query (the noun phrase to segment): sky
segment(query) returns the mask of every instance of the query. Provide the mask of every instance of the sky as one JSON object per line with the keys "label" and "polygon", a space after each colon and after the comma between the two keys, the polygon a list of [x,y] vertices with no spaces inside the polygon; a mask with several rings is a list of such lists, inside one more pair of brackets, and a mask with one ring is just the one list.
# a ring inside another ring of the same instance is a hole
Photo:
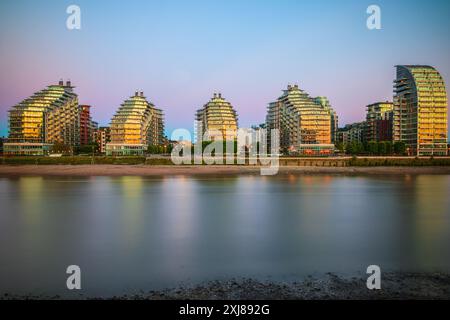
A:
{"label": "sky", "polygon": [[[220,92],[232,104],[239,114],[239,126],[244,127],[264,122],[268,103],[277,99],[288,84],[296,84],[312,96],[327,96],[339,116],[340,126],[365,119],[365,106],[374,102],[392,100],[396,64],[422,64],[435,66],[444,78],[448,91],[450,79],[450,1],[360,0],[204,0],[155,1],[57,0],[26,1],[22,0],[1,0],[0,5],[0,136],[7,136],[7,110],[22,100],[60,79],[70,79],[76,88],[80,104],[91,104],[93,119],[106,126],[120,104],[137,90],[143,90],[148,100],[165,111],[166,131],[168,135],[176,128],[185,128],[192,131],[195,111],[209,101],[214,92]],[[67,7],[74,4],[81,8],[81,30],[70,30],[66,27]],[[381,30],[369,30],[366,25],[367,9],[373,3],[381,8]]]}

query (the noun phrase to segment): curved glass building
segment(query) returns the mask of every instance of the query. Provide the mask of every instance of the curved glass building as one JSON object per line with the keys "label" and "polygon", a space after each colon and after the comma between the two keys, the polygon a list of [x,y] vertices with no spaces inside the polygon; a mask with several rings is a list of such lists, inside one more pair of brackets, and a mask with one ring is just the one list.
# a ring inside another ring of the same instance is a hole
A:
{"label": "curved glass building", "polygon": [[207,131],[208,133],[207,140],[232,140],[236,138],[238,126],[238,116],[232,105],[219,94],[214,93],[213,98],[200,109],[196,113],[196,134],[198,139],[201,134],[202,138]]}
{"label": "curved glass building", "polygon": [[106,144],[106,155],[143,155],[149,145],[158,145],[163,144],[164,135],[163,134],[164,130],[163,115],[162,110],[158,109],[151,103],[147,101],[142,92],[136,92],[136,94],[123,102],[111,120],[110,131],[110,136],[111,142]]}
{"label": "curved glass building", "polygon": [[397,67],[397,77],[394,83],[394,108],[393,137],[394,141],[404,141],[409,155],[425,156],[438,155],[447,155],[447,110],[448,104],[444,80],[437,70],[431,66],[413,65],[402,65]]}

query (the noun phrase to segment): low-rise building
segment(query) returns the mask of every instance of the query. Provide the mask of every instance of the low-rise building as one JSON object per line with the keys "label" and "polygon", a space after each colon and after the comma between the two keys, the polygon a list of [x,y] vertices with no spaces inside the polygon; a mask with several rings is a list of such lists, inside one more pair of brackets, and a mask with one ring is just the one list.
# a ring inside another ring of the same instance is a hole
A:
{"label": "low-rise building", "polygon": [[367,126],[366,122],[358,122],[356,123],[348,124],[338,130],[338,143],[348,144],[354,142],[359,142],[361,143],[365,142],[365,138],[366,134],[365,131]]}
{"label": "low-rise building", "polygon": [[94,131],[94,141],[97,143],[98,147],[98,151],[101,153],[106,153],[106,146],[111,140],[110,127],[100,127]]}
{"label": "low-rise building", "polygon": [[378,142],[385,141],[392,141],[393,112],[393,102],[376,102],[378,103],[371,104],[367,106],[366,122],[365,141],[369,142],[372,141]]}

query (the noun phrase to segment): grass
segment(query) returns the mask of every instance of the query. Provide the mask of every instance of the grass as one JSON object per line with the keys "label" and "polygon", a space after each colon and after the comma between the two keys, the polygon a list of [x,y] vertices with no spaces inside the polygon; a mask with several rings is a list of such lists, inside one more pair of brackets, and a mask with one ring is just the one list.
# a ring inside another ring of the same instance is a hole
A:
{"label": "grass", "polygon": [[[18,165],[32,164],[37,165],[88,165],[92,164],[92,157],[85,156],[65,157],[35,157],[4,157],[0,162],[1,164]],[[146,164],[146,157],[94,157],[94,164],[110,164],[125,165],[129,165]]]}
{"label": "grass", "polygon": [[[385,158],[381,157],[377,158],[364,158],[352,157],[354,158],[344,160],[346,166],[364,167],[385,166],[450,166],[450,158]],[[0,157],[0,164],[11,165],[88,165],[92,164],[92,157],[88,156],[58,157],[22,156],[24,157]],[[127,165],[174,165],[170,158],[147,158],[138,156],[122,157],[103,157],[94,157],[94,164]],[[317,161],[333,161],[333,159],[324,158]],[[338,161],[342,163],[343,159],[339,159]]]}
{"label": "grass", "polygon": [[358,158],[354,157],[348,161],[348,166],[366,167],[383,166],[409,166],[413,167],[420,166],[450,166],[450,158],[434,158],[430,159],[418,158],[393,159],[387,158],[373,158],[369,159],[365,158]]}

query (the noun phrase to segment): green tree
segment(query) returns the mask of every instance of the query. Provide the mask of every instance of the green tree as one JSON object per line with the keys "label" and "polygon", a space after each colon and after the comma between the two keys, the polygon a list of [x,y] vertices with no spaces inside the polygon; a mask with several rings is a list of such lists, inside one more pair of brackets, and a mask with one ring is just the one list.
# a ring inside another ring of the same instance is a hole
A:
{"label": "green tree", "polygon": [[349,154],[353,155],[360,154],[364,152],[364,147],[363,143],[356,141],[352,141],[352,142],[346,145],[346,153]]}
{"label": "green tree", "polygon": [[73,153],[73,150],[71,146],[61,143],[55,142],[51,148],[51,153],[57,154],[70,155]]}
{"label": "green tree", "polygon": [[364,145],[362,142],[355,142],[355,154],[359,154],[364,153],[365,150]]}
{"label": "green tree", "polygon": [[345,146],[345,150],[346,154],[354,154],[353,144],[351,143],[347,143]]}
{"label": "green tree", "polygon": [[370,141],[368,144],[368,152],[372,155],[377,155],[379,150],[378,149],[378,143],[374,141]]}
{"label": "green tree", "polygon": [[336,147],[340,152],[344,152],[345,151],[345,147],[344,143],[340,142],[339,141],[336,145]]}
{"label": "green tree", "polygon": [[392,155],[393,151],[393,145],[391,141],[385,141],[386,149],[386,154],[388,155]]}
{"label": "green tree", "polygon": [[400,141],[401,142],[395,142],[394,145],[394,153],[398,155],[404,155],[406,152],[406,144],[404,142]]}
{"label": "green tree", "polygon": [[93,143],[91,144],[83,145],[76,148],[75,153],[78,154],[90,154],[98,152],[99,148],[99,146],[97,143]]}
{"label": "green tree", "polygon": [[381,155],[386,155],[387,151],[387,149],[386,145],[384,141],[378,143],[378,154]]}

